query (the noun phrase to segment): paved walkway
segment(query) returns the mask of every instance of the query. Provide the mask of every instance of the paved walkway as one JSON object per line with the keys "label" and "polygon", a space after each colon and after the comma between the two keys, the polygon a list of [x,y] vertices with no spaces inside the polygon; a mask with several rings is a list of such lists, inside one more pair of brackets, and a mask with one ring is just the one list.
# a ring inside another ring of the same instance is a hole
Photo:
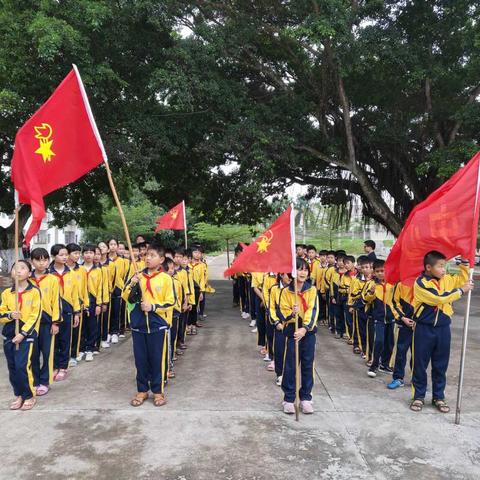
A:
{"label": "paved walkway", "polygon": [[[409,389],[389,393],[385,387],[387,377],[368,378],[362,360],[353,356],[344,342],[336,340],[323,328],[318,335],[317,378],[314,395],[316,414],[302,417],[298,423],[281,412],[281,393],[256,350],[254,336],[231,304],[231,283],[216,281],[217,294],[207,300],[208,320],[199,335],[190,339],[190,348],[176,366],[177,377],[168,387],[168,405],[156,409],[150,402],[137,410],[128,405],[134,389],[134,371],[131,344],[128,340],[95,358],[94,362],[76,367],[67,381],[59,384],[30,412],[9,412],[8,405],[11,395],[4,358],[0,355],[0,450],[2,454],[1,479],[104,479],[221,480],[362,479],[480,479],[480,389],[478,367],[480,360],[479,301],[475,301],[474,316],[467,367],[462,427],[453,426],[453,415],[439,415],[428,405],[420,415],[408,411]],[[453,407],[458,368],[459,327],[455,327],[448,396]]]}

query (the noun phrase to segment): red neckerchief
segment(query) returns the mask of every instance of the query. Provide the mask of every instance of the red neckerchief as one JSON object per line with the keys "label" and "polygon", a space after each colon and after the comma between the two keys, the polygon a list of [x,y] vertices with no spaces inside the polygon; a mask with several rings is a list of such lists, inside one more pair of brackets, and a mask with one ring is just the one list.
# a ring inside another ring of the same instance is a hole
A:
{"label": "red neckerchief", "polygon": [[18,293],[18,307],[20,311],[22,307],[22,305],[24,292],[25,294],[27,290],[25,290],[23,291]]}
{"label": "red neckerchief", "polygon": [[298,292],[298,294],[302,303],[304,314],[308,309],[308,304],[304,296],[303,292]]}
{"label": "red neckerchief", "polygon": [[146,289],[153,297],[153,291],[151,287],[151,280],[158,275],[163,272],[163,267],[161,270],[157,271],[150,275],[144,272],[142,273],[144,277],[145,279],[146,277]]}
{"label": "red neckerchief", "polygon": [[40,284],[42,280],[46,278],[48,274],[44,274],[46,275],[43,275],[38,278],[32,276],[32,278],[35,282],[38,288],[40,288]]}
{"label": "red neckerchief", "polygon": [[352,277],[356,276],[358,272],[357,273],[356,269],[352,269],[352,270],[348,272],[349,276]]}
{"label": "red neckerchief", "polygon": [[59,279],[59,281],[62,291],[64,290],[64,275],[70,271],[70,270],[65,271],[61,274],[55,270],[52,272],[51,273]]}

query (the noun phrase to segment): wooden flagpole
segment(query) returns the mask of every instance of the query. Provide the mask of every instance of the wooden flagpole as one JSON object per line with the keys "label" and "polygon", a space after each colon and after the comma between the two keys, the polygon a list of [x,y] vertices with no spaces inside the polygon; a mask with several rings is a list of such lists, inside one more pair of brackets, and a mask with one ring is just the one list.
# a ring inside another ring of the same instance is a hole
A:
{"label": "wooden flagpole", "polygon": [[[19,209],[20,207],[18,199],[18,194],[15,190],[15,203],[14,238],[15,245],[14,246],[14,257],[15,261],[14,268],[15,299],[15,309],[18,313],[19,309],[19,281],[18,276],[16,270],[18,265],[19,259]],[[19,321],[17,318],[15,321],[15,333],[16,337],[20,332],[20,328]],[[16,343],[15,349],[17,350],[19,349],[19,345],[20,344]]]}
{"label": "wooden flagpole", "polygon": [[189,248],[188,247],[187,231],[186,212],[186,207],[184,199],[183,201],[183,207],[184,223],[184,227],[185,245],[185,249]]}

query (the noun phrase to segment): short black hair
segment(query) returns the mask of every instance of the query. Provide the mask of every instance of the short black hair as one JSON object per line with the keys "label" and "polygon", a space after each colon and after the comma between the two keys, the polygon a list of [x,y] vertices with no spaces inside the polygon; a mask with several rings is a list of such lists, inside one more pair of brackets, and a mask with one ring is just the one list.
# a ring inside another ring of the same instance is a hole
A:
{"label": "short black hair", "polygon": [[148,246],[148,250],[153,250],[157,252],[159,256],[164,257],[165,257],[165,250],[164,246],[158,243],[153,242],[153,243]]}
{"label": "short black hair", "polygon": [[95,253],[97,247],[93,244],[86,244],[83,246],[82,253],[88,252],[90,251]]}
{"label": "short black hair", "polygon": [[307,247],[307,251],[314,250],[316,252],[317,250],[315,246],[313,245],[308,245]]}
{"label": "short black hair", "polygon": [[341,255],[346,255],[346,251],[342,249],[338,250],[335,253],[336,256]]}
{"label": "short black hair", "polygon": [[30,256],[32,260],[38,260],[45,259],[49,260],[50,258],[48,251],[44,248],[40,248],[40,247],[32,250]]}
{"label": "short black hair", "polygon": [[337,261],[340,260],[344,261],[346,257],[346,255],[342,253],[339,253],[337,256]]}
{"label": "short black hair", "polygon": [[174,253],[177,255],[185,256],[185,249],[182,247],[178,247],[176,248]]}
{"label": "short black hair", "polygon": [[442,260],[446,260],[446,256],[442,253],[438,251],[432,250],[427,253],[424,257],[424,269],[425,267],[425,270],[427,265],[434,266],[438,261]]}
{"label": "short black hair", "polygon": [[166,248],[165,251],[165,255],[170,254],[173,258],[174,254],[174,250],[170,248]]}
{"label": "short black hair", "polygon": [[29,261],[28,261],[24,259],[20,259],[20,260],[12,265],[12,272],[15,265],[17,263],[24,263],[27,267],[30,273],[32,270],[32,266]]}
{"label": "short black hair", "polygon": [[174,262],[171,258],[167,257],[166,256],[165,260],[162,265],[162,268],[166,271],[168,270],[170,265],[174,264]]}
{"label": "short black hair", "polygon": [[296,261],[296,269],[299,270],[305,269],[309,271],[310,269],[309,265],[305,259],[301,258],[297,258]]}
{"label": "short black hair", "polygon": [[374,262],[366,256],[360,256],[357,261],[357,263],[361,266],[362,266],[366,264],[371,264]]}
{"label": "short black hair", "polygon": [[50,252],[52,256],[55,256],[59,254],[62,249],[67,249],[67,247],[63,244],[54,244],[51,248]]}
{"label": "short black hair", "polygon": [[372,240],[366,240],[364,243],[364,245],[373,249],[374,251],[376,247],[376,243]]}
{"label": "short black hair", "polygon": [[336,254],[336,252],[332,250],[330,250],[326,252],[327,257],[328,255],[332,255],[335,256]]}
{"label": "short black hair", "polygon": [[385,265],[385,261],[380,259],[376,259],[373,263],[373,268],[374,270],[379,268],[383,268]]}
{"label": "short black hair", "polygon": [[81,246],[75,243],[70,243],[66,245],[67,250],[69,254],[73,252],[81,252]]}
{"label": "short black hair", "polygon": [[196,244],[192,245],[192,249],[191,247],[192,252],[195,251],[199,251],[203,253],[203,249],[201,245],[199,244]]}
{"label": "short black hair", "polygon": [[137,248],[135,249],[140,249],[140,247],[138,243],[134,243],[133,245],[132,243],[132,249]]}
{"label": "short black hair", "polygon": [[344,257],[344,261],[349,261],[353,263],[355,263],[355,257],[351,255],[348,255]]}
{"label": "short black hair", "polygon": [[107,244],[107,247],[111,241],[115,241],[118,246],[119,242],[118,239],[117,239],[113,237],[110,238],[106,241],[108,242],[104,242]]}
{"label": "short black hair", "polygon": [[319,255],[327,255],[328,253],[328,251],[324,249],[323,249],[319,251]]}

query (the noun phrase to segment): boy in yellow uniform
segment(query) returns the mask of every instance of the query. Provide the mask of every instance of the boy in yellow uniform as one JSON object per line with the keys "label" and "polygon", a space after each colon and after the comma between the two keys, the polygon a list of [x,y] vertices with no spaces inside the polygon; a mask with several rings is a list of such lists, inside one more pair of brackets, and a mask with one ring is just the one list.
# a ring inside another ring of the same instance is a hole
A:
{"label": "boy in yellow uniform", "polygon": [[414,286],[414,298],[413,303],[415,315],[415,324],[413,344],[414,357],[412,378],[413,398],[410,409],[417,412],[422,410],[427,386],[427,367],[431,361],[432,381],[432,404],[442,413],[448,413],[450,409],[445,400],[446,373],[449,361],[451,336],[450,327],[453,310],[452,303],[458,300],[467,292],[473,289],[473,282],[469,281],[469,261],[462,258],[459,275],[451,275],[446,273],[446,258],[441,252],[431,251],[424,256],[424,273],[416,279]]}
{"label": "boy in yellow uniform", "polygon": [[167,366],[165,362],[166,340],[166,332],[169,326],[168,317],[172,310],[175,303],[175,295],[172,277],[160,270],[165,259],[165,249],[159,245],[151,244],[148,249],[145,259],[146,267],[144,271],[132,277],[125,286],[122,296],[126,302],[135,305],[130,312],[130,326],[132,331],[133,349],[137,374],[137,394],[131,401],[131,405],[137,407],[143,404],[148,397],[148,393],[151,389],[154,396],[154,405],[159,407],[167,403],[164,394],[164,379]]}
{"label": "boy in yellow uniform", "polygon": [[256,327],[257,339],[257,344],[260,348],[260,353],[264,356],[264,360],[269,362],[271,361],[266,346],[266,330],[265,307],[263,300],[262,288],[263,288],[264,273],[256,272],[251,273],[251,286],[254,297],[254,303]]}
{"label": "boy in yellow uniform", "polygon": [[[8,288],[2,292],[0,308],[0,323],[5,324],[2,331],[4,342],[4,351],[9,374],[9,379],[16,398],[10,405],[10,410],[30,410],[36,404],[31,361],[34,346],[38,333],[42,311],[40,290],[28,281],[31,271],[31,266],[27,261],[21,260],[12,268],[12,276],[18,277],[18,311],[15,288]],[[16,335],[16,320],[19,325],[19,333]]]}
{"label": "boy in yellow uniform", "polygon": [[[284,368],[282,378],[282,388],[284,393],[283,412],[289,414],[295,413],[294,403],[296,394],[295,342],[298,341],[299,357],[301,368],[300,407],[304,414],[313,414],[312,393],[314,382],[314,364],[318,309],[318,300],[316,288],[307,281],[309,274],[308,263],[304,260],[297,257],[297,278],[292,280],[292,284],[282,290],[280,294],[278,315],[284,326],[283,332],[286,337],[286,347],[284,359]],[[299,328],[295,333],[295,317],[298,313]],[[293,284],[296,280],[298,293],[296,295]]]}
{"label": "boy in yellow uniform", "polygon": [[205,271],[206,269],[205,264],[201,259],[202,253],[200,245],[194,245],[192,248],[192,260],[190,264],[190,267],[192,274],[194,286],[194,303],[190,312],[188,320],[189,330],[191,335],[197,335],[198,313],[199,306],[205,293],[206,284],[205,281],[206,276]]}
{"label": "boy in yellow uniform", "polygon": [[344,259],[345,274],[341,277],[338,288],[339,304],[343,306],[346,334],[348,338],[348,344],[353,346],[353,318],[350,310],[350,306],[348,302],[351,284],[357,275],[357,271],[355,267],[355,257],[348,255]]}
{"label": "boy in yellow uniform", "polygon": [[335,330],[331,333],[336,333],[336,338],[342,339],[344,337],[346,330],[345,318],[343,304],[343,297],[340,296],[340,289],[339,291],[340,284],[343,280],[343,276],[347,273],[344,263],[345,255],[337,255],[337,264],[331,276],[330,285],[330,292],[331,306],[334,314],[335,324]]}
{"label": "boy in yellow uniform", "polygon": [[[176,278],[180,281],[184,294],[184,298],[180,316],[178,330],[176,355],[183,355],[183,350],[187,349],[185,342],[185,333],[188,314],[192,307],[190,303],[194,289],[193,284],[193,280],[189,274],[188,265],[188,258],[184,249],[182,248],[177,248],[174,253],[175,273]],[[192,301],[194,302],[194,297]]]}
{"label": "boy in yellow uniform", "polygon": [[309,265],[310,273],[310,280],[312,285],[316,286],[317,271],[320,264],[320,260],[317,256],[317,251],[315,245],[307,245],[307,261]]}
{"label": "boy in yellow uniform", "polygon": [[99,319],[99,327],[97,343],[97,349],[94,353],[99,353],[100,348],[109,348],[110,346],[108,335],[108,331],[110,308],[111,295],[113,276],[110,275],[110,263],[108,257],[108,247],[105,242],[99,242],[96,248],[95,261],[102,271],[102,312]]}
{"label": "boy in yellow uniform", "polygon": [[271,317],[270,312],[270,291],[273,286],[277,284],[277,276],[273,273],[267,273],[269,274],[264,274],[262,286],[262,297],[265,313],[266,337],[267,356],[271,360],[267,367],[267,371],[275,371],[274,356],[274,334],[275,330],[274,321]]}
{"label": "boy in yellow uniform", "polygon": [[328,265],[323,276],[321,287],[320,291],[322,295],[322,297],[326,304],[327,318],[327,323],[330,331],[333,335],[335,332],[335,324],[334,309],[332,305],[330,296],[330,292],[332,277],[336,267],[336,259],[334,251],[328,251],[326,258]]}
{"label": "boy in yellow uniform", "polygon": [[[49,392],[51,383],[53,383],[53,364],[55,336],[58,332],[60,319],[60,294],[58,281],[52,275],[48,273],[48,267],[50,258],[47,250],[40,248],[34,248],[31,253],[31,260],[34,267],[31,277],[32,283],[41,291],[42,303],[42,313],[38,333],[38,338],[34,345],[32,360],[32,367],[34,378],[34,383],[37,396],[42,396]],[[40,367],[40,355],[42,358],[42,364]]]}
{"label": "boy in yellow uniform", "polygon": [[61,300],[61,314],[62,320],[59,325],[59,331],[55,340],[54,369],[54,381],[61,381],[66,379],[69,362],[71,343],[71,331],[79,325],[80,313],[79,287],[76,274],[68,268],[66,264],[68,257],[68,252],[66,246],[62,244],[54,244],[51,249],[52,263],[48,272],[57,278],[59,285]]}
{"label": "boy in yellow uniform", "polygon": [[95,245],[88,244],[83,247],[83,258],[84,262],[82,266],[86,273],[87,286],[87,290],[89,298],[89,308],[84,312],[83,331],[81,351],[85,353],[85,361],[93,361],[93,354],[96,348],[99,326],[99,318],[102,310],[103,300],[103,284],[104,280],[102,268],[94,263],[95,251]]}
{"label": "boy in yellow uniform", "polygon": [[327,306],[326,301],[323,297],[322,292],[322,287],[326,270],[330,267],[327,262],[327,258],[328,250],[320,250],[318,258],[319,262],[316,268],[315,277],[315,285],[317,289],[319,298],[319,322],[325,322],[327,318]]}

